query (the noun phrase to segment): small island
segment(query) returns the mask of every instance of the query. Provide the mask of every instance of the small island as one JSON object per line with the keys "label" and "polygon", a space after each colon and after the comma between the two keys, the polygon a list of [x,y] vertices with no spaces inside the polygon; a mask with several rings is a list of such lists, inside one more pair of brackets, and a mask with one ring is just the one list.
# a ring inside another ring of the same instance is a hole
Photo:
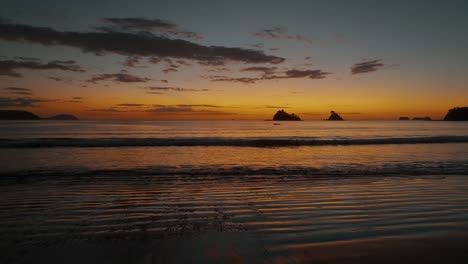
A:
{"label": "small island", "polygon": [[456,107],[449,110],[444,119],[444,121],[468,121],[468,107]]}
{"label": "small island", "polygon": [[46,118],[42,118],[33,113],[27,111],[21,110],[0,110],[0,120],[79,120],[77,117],[69,114],[61,114]]}
{"label": "small island", "polygon": [[334,111],[331,111],[330,114],[331,114],[329,118],[326,120],[337,121],[341,121],[344,119],[341,116]]}
{"label": "small island", "polygon": [[273,118],[274,121],[302,121],[302,119],[298,116],[293,113],[291,114],[288,113],[283,110],[278,110],[280,111],[277,111]]}

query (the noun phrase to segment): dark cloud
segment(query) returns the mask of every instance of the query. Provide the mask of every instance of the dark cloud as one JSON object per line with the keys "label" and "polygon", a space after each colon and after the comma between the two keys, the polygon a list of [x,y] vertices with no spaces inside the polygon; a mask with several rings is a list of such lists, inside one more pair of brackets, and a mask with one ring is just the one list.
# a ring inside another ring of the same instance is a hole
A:
{"label": "dark cloud", "polygon": [[55,101],[53,100],[44,100],[32,98],[25,97],[23,98],[18,98],[0,97],[0,108],[19,107],[38,107],[37,103]]}
{"label": "dark cloud", "polygon": [[312,79],[322,79],[326,77],[326,75],[330,74],[331,73],[320,71],[322,70],[289,70],[285,72],[286,76],[272,76],[273,79],[282,78],[302,78],[306,77]]}
{"label": "dark cloud", "polygon": [[[40,62],[36,61],[25,61],[19,60],[21,61],[7,60],[0,60],[0,75],[3,75],[13,77],[22,77],[22,74],[17,72],[18,69],[39,70],[57,70],[79,72],[85,72],[80,66],[74,64],[68,63],[64,63],[60,61],[54,61],[44,64]],[[0,37],[1,39],[1,32]]]}
{"label": "dark cloud", "polygon": [[30,92],[33,90],[28,88],[11,87],[5,87],[7,88],[3,88],[3,90],[12,91],[26,91]]}
{"label": "dark cloud", "polygon": [[147,89],[153,91],[168,91],[185,92],[202,92],[209,91],[209,89],[195,89],[189,88],[171,87],[147,87],[144,89]]}
{"label": "dark cloud", "polygon": [[[195,40],[199,40],[203,38],[202,36],[194,32],[186,31],[179,28],[179,26],[171,22],[159,19],[133,18],[103,18],[102,21],[108,23],[112,25],[112,29],[119,30],[142,31],[165,33],[165,34]],[[106,28],[103,29],[106,30]]]}
{"label": "dark cloud", "polygon": [[2,89],[4,90],[10,94],[21,95],[32,95],[32,90],[28,88],[11,87],[7,87]]}
{"label": "dark cloud", "polygon": [[58,82],[64,81],[62,78],[56,77],[49,77],[47,78]]}
{"label": "dark cloud", "polygon": [[376,71],[384,66],[384,64],[380,62],[382,61],[378,59],[376,60],[371,60],[355,64],[351,67],[351,72],[353,75],[356,74],[367,73]]}
{"label": "dark cloud", "polygon": [[239,48],[235,48],[219,46],[205,46],[188,41],[179,39],[172,39],[147,32],[140,32],[136,33],[132,32],[106,31],[85,32],[69,31],[60,31],[50,28],[0,22],[0,39],[11,41],[16,41],[36,43],[46,46],[55,46],[59,45],[73,47],[80,49],[84,52],[91,52],[97,55],[103,55],[107,53],[112,53],[127,56],[139,56],[164,58],[168,57],[173,58],[193,60],[210,65],[232,61],[248,63],[270,63],[275,64],[283,62],[286,59],[278,57],[267,55],[261,51]]}
{"label": "dark cloud", "polygon": [[103,22],[109,23],[121,29],[126,30],[141,30],[148,31],[164,29],[165,30],[174,30],[178,26],[170,22],[159,19],[132,18],[102,18]]}
{"label": "dark cloud", "polygon": [[292,70],[288,70],[282,73],[284,75],[266,75],[259,77],[248,77],[232,78],[225,76],[208,76],[208,80],[209,79],[214,82],[239,82],[249,84],[255,83],[256,81],[270,80],[286,79],[297,78],[322,79],[331,73],[320,70],[300,70],[294,69]]}
{"label": "dark cloud", "polygon": [[157,64],[162,61],[161,60],[161,59],[157,57],[151,57],[148,59],[148,63],[149,62],[153,64]]}
{"label": "dark cloud", "polygon": [[129,67],[135,67],[137,63],[138,64],[141,61],[142,57],[140,56],[129,56],[124,63],[124,66]]}
{"label": "dark cloud", "polygon": [[72,99],[77,100],[81,100],[85,98],[81,97],[72,97]]}
{"label": "dark cloud", "polygon": [[212,82],[239,82],[247,84],[252,84],[258,81],[263,80],[263,78],[255,78],[245,77],[233,78],[225,76],[211,76],[209,77]]}
{"label": "dark cloud", "polygon": [[111,81],[128,83],[137,82],[146,82],[151,80],[152,79],[137,76],[125,73],[118,73],[114,74],[102,74],[93,76],[91,79],[85,81],[88,82],[95,83],[101,81]]}
{"label": "dark cloud", "polygon": [[166,80],[163,79],[159,81],[162,81],[160,82],[168,83],[168,80]]}
{"label": "dark cloud", "polygon": [[254,33],[254,36],[261,38],[268,39],[282,39],[293,40],[301,42],[308,44],[312,44],[313,42],[312,40],[299,34],[290,34],[287,28],[283,27],[274,27],[270,29],[265,29],[258,32]]}
{"label": "dark cloud", "polygon": [[305,57],[304,60],[311,60],[313,58],[309,56],[307,57]]}
{"label": "dark cloud", "polygon": [[17,57],[13,57],[13,59],[18,60],[34,61],[42,61],[38,58],[32,57],[25,57],[15,56]]}

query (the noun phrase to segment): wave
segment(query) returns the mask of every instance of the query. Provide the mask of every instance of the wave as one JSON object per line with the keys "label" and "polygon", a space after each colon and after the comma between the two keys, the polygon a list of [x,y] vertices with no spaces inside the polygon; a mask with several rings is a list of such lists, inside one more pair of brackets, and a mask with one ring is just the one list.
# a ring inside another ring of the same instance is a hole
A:
{"label": "wave", "polygon": [[61,167],[4,172],[0,172],[0,179],[19,176],[20,177],[33,176],[34,178],[42,176],[48,177],[53,176],[65,177],[72,176],[95,176],[128,177],[137,176],[166,177],[176,179],[180,178],[174,176],[185,176],[201,178],[220,177],[224,178],[239,177],[255,178],[264,179],[264,177],[278,177],[283,178],[292,177],[329,178],[368,177],[395,176],[449,175],[468,175],[468,164],[467,160],[461,160],[459,161],[429,161],[409,162],[389,163],[377,165],[361,164],[337,163],[331,166],[318,167],[299,165],[255,166],[199,165],[163,166],[154,166],[112,169],[94,169],[83,167]]}
{"label": "wave", "polygon": [[372,145],[395,144],[429,144],[452,143],[468,143],[468,136],[433,136],[431,137],[407,137],[379,138],[328,139],[308,138],[291,138],[287,139],[277,138],[44,138],[22,139],[0,139],[0,148],[42,148],[65,147],[83,147],[87,148],[100,147],[160,147],[183,146],[226,146],[249,147],[283,147],[306,146],[330,146],[353,145]]}

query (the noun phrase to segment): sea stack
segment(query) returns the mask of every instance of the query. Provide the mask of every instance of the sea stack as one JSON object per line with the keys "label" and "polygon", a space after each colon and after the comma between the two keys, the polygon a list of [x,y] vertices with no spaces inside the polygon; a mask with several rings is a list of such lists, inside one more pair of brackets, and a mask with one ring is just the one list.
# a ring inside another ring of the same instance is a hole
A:
{"label": "sea stack", "polygon": [[468,121],[468,107],[456,107],[449,110],[444,119],[444,121]]}
{"label": "sea stack", "polygon": [[328,120],[338,121],[339,120],[343,120],[343,118],[338,114],[334,111],[329,112],[331,113],[330,118],[329,116]]}
{"label": "sea stack", "polygon": [[291,114],[288,113],[283,110],[278,110],[280,111],[277,111],[273,118],[274,121],[302,121],[302,119],[298,116],[293,113]]}

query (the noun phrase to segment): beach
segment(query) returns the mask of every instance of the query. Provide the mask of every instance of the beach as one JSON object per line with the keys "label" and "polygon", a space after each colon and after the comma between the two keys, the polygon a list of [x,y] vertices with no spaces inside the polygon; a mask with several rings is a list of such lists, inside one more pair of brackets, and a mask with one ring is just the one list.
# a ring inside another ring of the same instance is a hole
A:
{"label": "beach", "polygon": [[[31,124],[16,125],[15,135],[4,135],[0,146],[2,171],[0,175],[0,243],[2,263],[309,263],[459,263],[467,256],[468,226],[468,192],[467,143],[452,143],[450,137],[463,137],[467,131],[464,124],[433,122],[411,135],[403,128],[393,129],[395,122],[385,123],[323,124],[316,122],[295,125],[283,124],[273,132],[269,122],[252,122],[247,129],[231,130],[230,136],[220,136],[230,123],[193,123],[206,131],[198,137],[211,142],[252,142],[256,140],[298,140],[293,135],[301,134],[301,140],[347,140],[348,144],[328,144],[296,146],[254,146],[250,145],[178,146],[180,138],[186,141],[187,127],[181,128],[178,123],[157,123],[143,137],[161,138],[161,130],[174,129],[169,146],[130,146],[121,144],[123,137],[134,138],[135,123],[117,124],[129,130],[128,134],[116,133],[110,146],[90,146],[88,141],[111,137],[95,133],[101,128],[79,131],[76,127],[89,128],[89,123],[42,123],[35,132]],[[70,133],[76,139],[87,138],[83,146],[29,145],[33,140],[42,142],[39,134],[45,126],[58,126],[52,142],[70,142]],[[386,144],[361,144],[363,138],[367,140],[405,138],[411,143]],[[448,138],[448,142],[420,143],[410,142],[414,138]],[[11,148],[10,141],[20,142],[23,147]],[[313,137],[327,132],[329,136]],[[369,133],[384,135],[375,137]]]}

